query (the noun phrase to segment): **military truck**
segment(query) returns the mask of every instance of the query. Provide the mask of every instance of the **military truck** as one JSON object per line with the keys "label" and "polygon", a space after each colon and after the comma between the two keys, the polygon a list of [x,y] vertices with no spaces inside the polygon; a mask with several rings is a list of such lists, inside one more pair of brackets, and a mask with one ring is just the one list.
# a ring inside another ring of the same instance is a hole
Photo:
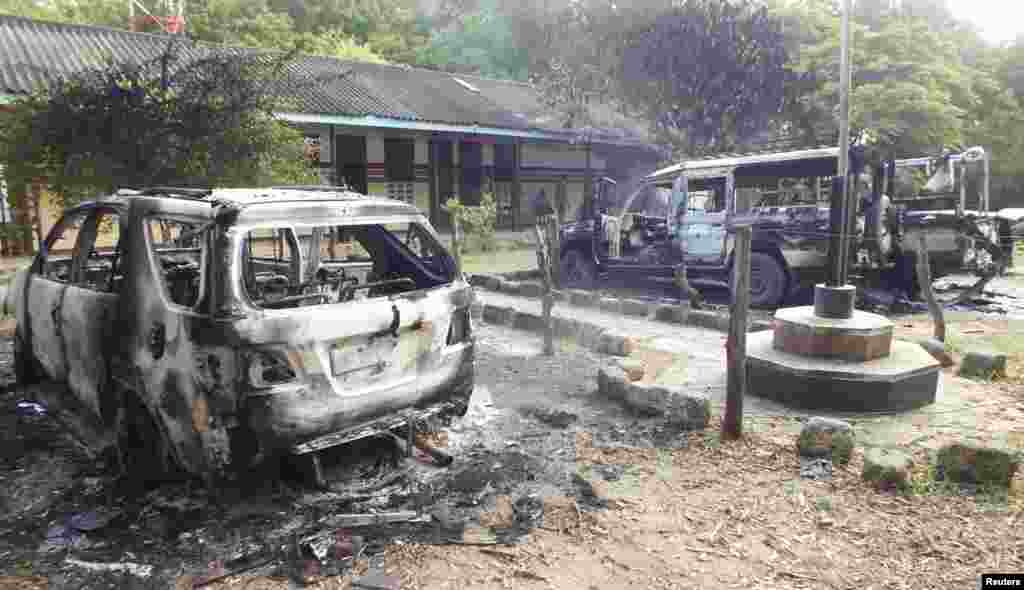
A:
{"label": "military truck", "polygon": [[[751,265],[751,304],[762,308],[782,305],[795,294],[826,279],[829,271],[830,217],[834,212],[832,193],[842,189],[837,181],[839,147],[823,147],[796,151],[718,156],[686,161],[651,173],[613,215],[606,187],[600,187],[592,205],[583,207],[577,219],[562,226],[561,279],[570,287],[589,288],[605,280],[632,285],[672,285],[675,268],[683,262],[690,284],[697,287],[728,287],[732,263],[735,228],[743,223],[753,226]],[[915,209],[909,201],[890,198],[883,189],[896,186],[893,170],[911,165],[910,161],[867,163],[864,148],[853,148],[852,153],[850,246],[849,273],[852,280],[913,297],[917,290],[914,271],[916,233],[940,216],[937,211]],[[986,215],[958,215],[953,235],[929,241],[933,270],[936,276],[962,269],[966,260],[998,262],[989,238],[995,235]]]}

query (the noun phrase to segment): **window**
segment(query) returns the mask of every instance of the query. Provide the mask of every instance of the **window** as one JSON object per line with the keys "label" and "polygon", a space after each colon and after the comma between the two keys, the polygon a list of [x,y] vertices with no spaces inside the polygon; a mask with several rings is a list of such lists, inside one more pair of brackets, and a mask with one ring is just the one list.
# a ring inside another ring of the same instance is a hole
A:
{"label": "window", "polygon": [[61,282],[67,282],[71,281],[72,263],[76,249],[78,237],[83,227],[88,211],[80,211],[66,216],[54,230],[46,244],[39,273],[48,279]]}
{"label": "window", "polygon": [[93,221],[88,222],[80,240],[79,248],[86,251],[78,284],[88,290],[119,293],[123,277],[123,261],[120,248],[120,217],[116,211],[99,211]]}
{"label": "window", "polygon": [[148,218],[145,222],[145,229],[157,268],[157,273],[164,285],[165,293],[174,304],[184,307],[191,308],[197,304],[201,295],[204,258],[205,235],[205,227],[202,223],[159,218]]}
{"label": "window", "polygon": [[[292,228],[269,228],[250,231],[244,238],[242,256],[244,288],[250,301],[257,306],[274,309],[344,302],[403,293],[448,284],[454,279],[454,261],[428,230],[414,222],[383,225],[324,226]],[[275,247],[266,242],[266,236],[283,236]]]}

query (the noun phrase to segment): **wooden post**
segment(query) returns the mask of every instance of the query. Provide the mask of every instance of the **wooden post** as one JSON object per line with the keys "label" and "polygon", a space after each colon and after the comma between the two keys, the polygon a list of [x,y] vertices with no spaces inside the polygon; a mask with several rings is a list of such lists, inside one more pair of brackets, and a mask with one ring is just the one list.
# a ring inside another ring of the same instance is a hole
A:
{"label": "wooden post", "polygon": [[926,301],[934,323],[934,338],[940,342],[945,342],[945,327],[944,316],[942,308],[937,302],[934,295],[930,270],[930,265],[926,240],[924,233],[919,233],[919,250],[916,262],[917,279],[921,288],[921,292]]}
{"label": "wooden post", "polygon": [[736,227],[736,239],[733,270],[734,275],[728,340],[726,346],[728,370],[726,408],[722,423],[721,439],[735,439],[742,436],[743,402],[747,387],[746,368],[746,343],[747,321],[750,299],[750,264],[752,231],[749,225]]}
{"label": "wooden post", "polygon": [[537,243],[537,259],[543,287],[542,308],[544,327],[544,354],[551,357],[554,353],[553,338],[553,324],[551,315],[553,306],[553,289],[551,267],[549,234],[546,230],[551,224],[547,219],[534,225],[535,236]]}
{"label": "wooden post", "polygon": [[461,247],[462,243],[462,230],[460,221],[456,215],[450,213],[451,224],[452,228],[452,253],[456,263],[457,271],[461,276],[463,267]]}

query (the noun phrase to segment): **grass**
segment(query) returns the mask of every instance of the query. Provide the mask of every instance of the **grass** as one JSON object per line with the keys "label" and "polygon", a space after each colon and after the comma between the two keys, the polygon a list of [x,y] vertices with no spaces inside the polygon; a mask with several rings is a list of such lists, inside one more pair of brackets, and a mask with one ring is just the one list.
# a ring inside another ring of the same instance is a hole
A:
{"label": "grass", "polygon": [[524,270],[529,270],[537,267],[536,251],[528,249],[515,249],[513,250],[500,250],[489,252],[476,252],[463,255],[463,271],[469,273],[501,273]]}

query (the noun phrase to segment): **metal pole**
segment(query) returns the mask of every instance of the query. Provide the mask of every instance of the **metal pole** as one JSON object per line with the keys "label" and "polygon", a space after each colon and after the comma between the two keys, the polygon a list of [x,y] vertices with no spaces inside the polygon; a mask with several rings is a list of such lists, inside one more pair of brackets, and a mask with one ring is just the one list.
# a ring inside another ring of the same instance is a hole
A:
{"label": "metal pole", "polygon": [[847,265],[849,241],[847,218],[850,207],[849,172],[849,105],[850,83],[850,22],[851,0],[842,0],[841,25],[840,106],[839,168],[838,173],[842,181],[842,212],[840,217],[843,221],[841,226],[840,245],[838,256],[835,262],[837,266],[835,275],[839,286],[845,285],[847,281]]}

